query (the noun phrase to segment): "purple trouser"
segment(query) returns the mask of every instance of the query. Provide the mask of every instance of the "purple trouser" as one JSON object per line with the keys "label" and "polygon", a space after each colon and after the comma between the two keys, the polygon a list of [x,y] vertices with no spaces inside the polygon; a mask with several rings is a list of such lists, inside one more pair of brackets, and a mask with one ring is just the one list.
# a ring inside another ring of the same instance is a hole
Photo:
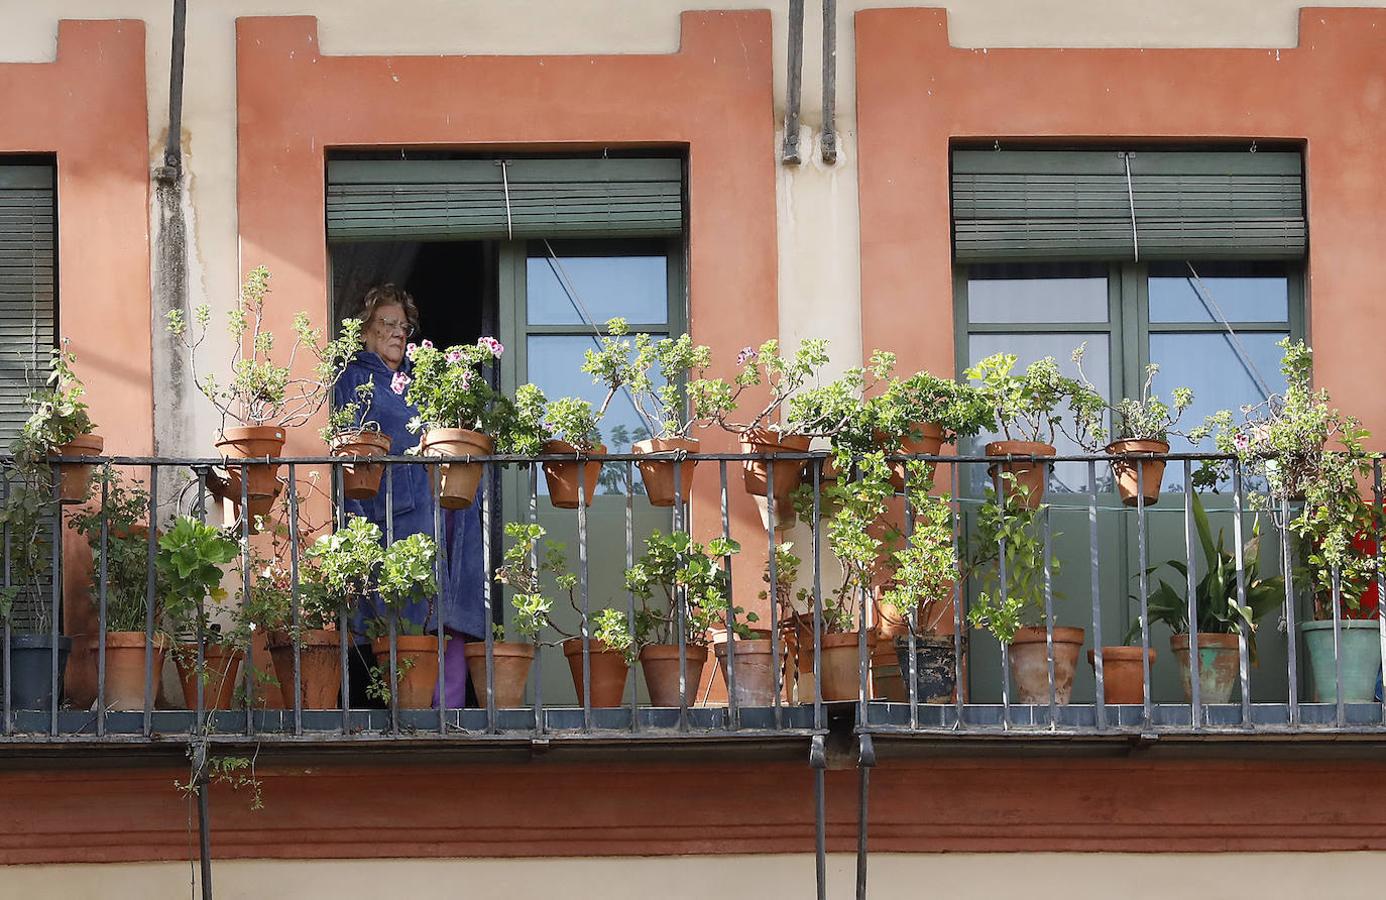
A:
{"label": "purple trouser", "polygon": [[[449,638],[446,644],[443,663],[443,678],[445,691],[446,709],[452,709],[465,707],[468,670],[464,653],[465,641],[464,634],[445,627],[445,633]],[[433,708],[438,708],[438,690],[435,685],[432,701]]]}

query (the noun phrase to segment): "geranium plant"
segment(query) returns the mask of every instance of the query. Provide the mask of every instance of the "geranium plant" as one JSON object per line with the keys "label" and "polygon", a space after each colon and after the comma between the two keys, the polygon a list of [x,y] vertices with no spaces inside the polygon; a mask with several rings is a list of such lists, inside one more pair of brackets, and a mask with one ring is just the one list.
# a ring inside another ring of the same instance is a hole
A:
{"label": "geranium plant", "polygon": [[412,373],[397,372],[391,382],[391,389],[419,411],[419,415],[408,424],[413,432],[438,428],[461,428],[499,436],[496,425],[504,423],[512,413],[509,402],[489,383],[481,368],[500,359],[505,349],[500,342],[490,337],[481,337],[475,345],[458,345],[441,349],[426,341],[409,347],[406,352],[412,364]]}
{"label": "geranium plant", "polygon": [[954,521],[950,495],[933,493],[933,484],[922,462],[910,462],[909,495],[910,533],[890,555],[888,565],[891,579],[881,598],[906,624],[915,637],[935,634],[942,622],[952,615],[954,585],[960,577],[960,560],[954,544]]}
{"label": "geranium plant", "polygon": [[[250,271],[238,294],[235,308],[228,313],[226,327],[233,349],[226,381],[200,370],[199,359],[210,329],[211,309],[206,303],[195,308],[190,322],[180,309],[167,313],[167,331],[188,351],[194,384],[222,415],[223,429],[228,418],[247,426],[293,427],[304,424],[321,409],[338,377],[361,347],[362,324],[359,319],[344,319],[339,337],[324,342],[323,330],[312,328],[305,312],[296,313],[292,326],[294,338],[286,354],[275,356],[276,336],[265,327],[266,299],[270,292],[270,272],[261,265]],[[310,356],[313,366],[308,374],[296,372],[299,357]]]}
{"label": "geranium plant", "polygon": [[373,376],[356,387],[351,401],[329,412],[327,423],[319,433],[324,442],[331,444],[338,439],[361,432],[380,432],[380,423],[371,416],[374,400],[375,384]]}
{"label": "geranium plant", "polygon": [[[705,545],[695,541],[686,532],[674,531],[667,534],[656,531],[646,538],[644,553],[625,574],[626,587],[635,594],[640,603],[635,619],[636,632],[639,643],[671,645],[678,642],[680,617],[686,644],[703,646],[709,642],[709,629],[729,611],[730,577],[725,566],[725,558],[740,551],[739,543],[726,538],[714,538]],[[757,616],[738,607],[735,611],[740,636],[750,637],[744,623],[757,621]]]}
{"label": "geranium plant", "polygon": [[[92,552],[90,595],[93,605],[99,604],[103,563],[102,532],[105,526],[106,628],[108,632],[143,632],[146,625],[149,547],[147,524],[150,510],[150,500],[147,492],[137,484],[129,482],[118,470],[106,468],[99,473],[97,485],[105,485],[105,503],[83,508],[69,520],[69,526],[86,540]],[[167,593],[169,586],[163,572],[156,569],[155,607]]]}
{"label": "geranium plant", "polygon": [[85,435],[91,434],[94,428],[84,397],[85,387],[72,368],[77,358],[68,348],[70,342],[64,339],[60,347],[51,350],[50,370],[45,387],[30,393],[27,402],[32,411],[21,429],[20,443],[16,451],[42,456]]}
{"label": "geranium plant", "polygon": [[1014,372],[1018,359],[1014,354],[998,353],[984,359],[966,371],[966,378],[977,382],[982,397],[992,411],[994,420],[1007,440],[1018,440],[1052,445],[1059,435],[1064,435],[1081,446],[1089,442],[1089,432],[1100,424],[1102,398],[1076,380],[1062,375],[1053,356],[1032,362],[1020,375]]}
{"label": "geranium plant", "polygon": [[[1031,508],[1025,501],[1030,488],[1008,472],[1000,476],[1006,481],[1005,492],[1012,500],[1003,506],[998,500],[995,488],[988,486],[984,503],[979,508],[969,571],[983,571],[983,587],[968,612],[971,627],[987,629],[1004,644],[1011,643],[1020,628],[1040,624],[1044,613],[1044,545],[1041,533],[1042,507]],[[1006,582],[1004,595],[1000,591],[999,564],[1004,546]],[[1050,561],[1051,578],[1057,577],[1061,562],[1056,557]]]}
{"label": "geranium plant", "polygon": [[[1180,435],[1177,425],[1184,412],[1192,405],[1194,398],[1193,392],[1184,386],[1172,390],[1170,403],[1163,402],[1153,391],[1154,380],[1160,370],[1159,364],[1147,364],[1139,398],[1122,398],[1116,405],[1101,404],[1112,416],[1112,428],[1110,432],[1100,422],[1092,428],[1090,438],[1085,448],[1095,452],[1107,445],[1109,440],[1120,441],[1154,441],[1167,443],[1170,435]],[[1091,397],[1102,398],[1099,389],[1089,381],[1082,367],[1087,346],[1085,342],[1073,351],[1072,358],[1078,369],[1080,383]]]}
{"label": "geranium plant", "polygon": [[693,423],[688,393],[689,377],[702,377],[711,363],[711,352],[708,347],[694,344],[688,334],[657,339],[646,333],[631,335],[626,319],[617,317],[608,321],[598,349],[586,351],[582,370],[608,390],[596,415],[600,419],[618,393],[625,391],[643,426],[643,436],[651,438],[686,438]]}
{"label": "geranium plant", "polygon": [[581,454],[592,453],[602,445],[599,426],[600,416],[593,409],[589,401],[575,397],[563,397],[549,403],[544,421],[546,427],[553,438],[566,442]]}
{"label": "geranium plant", "polygon": [[[821,370],[829,361],[827,340],[821,339],[806,339],[792,356],[784,356],[776,339],[765,341],[759,348],[747,346],[738,354],[737,364],[740,370],[731,382],[718,378],[702,378],[689,382],[688,389],[696,418],[718,425],[726,430],[739,434],[754,430],[787,431],[778,421],[781,409],[800,391],[815,381]],[[753,387],[765,387],[769,398],[753,413],[738,420],[732,420],[744,392]]]}
{"label": "geranium plant", "polygon": [[[426,625],[433,621],[437,597],[438,587],[435,575],[436,545],[432,537],[422,533],[417,533],[396,541],[384,550],[380,563],[377,588],[380,599],[386,608],[396,613],[398,630],[405,634],[424,634]],[[427,611],[422,623],[413,622],[398,615],[419,601],[427,601]]]}

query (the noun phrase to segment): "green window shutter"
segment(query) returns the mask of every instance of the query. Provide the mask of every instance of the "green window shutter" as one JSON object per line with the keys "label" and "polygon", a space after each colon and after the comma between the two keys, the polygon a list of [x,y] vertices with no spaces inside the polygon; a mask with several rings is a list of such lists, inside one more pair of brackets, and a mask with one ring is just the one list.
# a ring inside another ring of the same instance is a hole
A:
{"label": "green window shutter", "polygon": [[0,165],[0,447],[7,449],[28,417],[26,399],[31,388],[43,384],[47,374],[50,350],[55,345],[55,210],[54,169],[50,166]]}
{"label": "green window shutter", "polygon": [[955,251],[958,262],[998,261],[1129,259],[1136,255],[1132,232],[1133,204],[1140,259],[1303,259],[1307,243],[1302,161],[1299,153],[1275,151],[1182,152],[1154,151],[1131,153],[1129,195],[1124,159],[1115,151],[981,151],[953,152],[952,193]]}
{"label": "green window shutter", "polygon": [[676,159],[519,159],[507,161],[505,173],[497,160],[330,160],[327,171],[327,235],[329,240],[474,239],[659,236],[680,234],[683,222],[682,163]]}

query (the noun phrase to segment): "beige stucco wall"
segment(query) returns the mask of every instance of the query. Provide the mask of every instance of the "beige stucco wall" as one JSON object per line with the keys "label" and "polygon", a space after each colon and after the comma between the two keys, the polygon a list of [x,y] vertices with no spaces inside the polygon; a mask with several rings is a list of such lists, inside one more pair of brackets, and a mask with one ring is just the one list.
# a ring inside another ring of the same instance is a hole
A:
{"label": "beige stucco wall", "polygon": [[[777,62],[775,66],[777,117],[783,118],[788,3],[759,0],[399,0],[384,5],[376,0],[221,0],[189,3],[187,70],[184,116],[187,181],[185,212],[190,230],[190,299],[224,309],[235,291],[238,263],[236,214],[233,28],[237,16],[308,14],[319,16],[323,49],[332,54],[605,53],[672,51],[678,42],[678,11],[683,8],[773,8]],[[811,154],[819,132],[821,3],[808,2],[803,107],[804,165],[779,168],[780,336],[791,343],[811,334],[833,336],[836,368],[860,359],[856,176],[852,20],[857,8],[914,5],[948,6],[953,43],[978,48],[1002,46],[1294,46],[1299,3],[1294,0],[1167,0],[1156,5],[1138,0],[970,0],[925,4],[886,0],[844,0],[838,4],[840,159],[830,167]],[[56,51],[56,24],[59,18],[139,18],[147,22],[151,167],[159,160],[166,118],[171,3],[163,0],[0,0],[0,61],[51,61]],[[187,435],[207,435],[215,425],[210,408],[195,398],[196,421],[169,421],[165,407],[156,427],[162,453],[204,452],[208,449]]]}
{"label": "beige stucco wall", "polygon": [[[598,899],[629,900],[717,897],[728,900],[813,897],[815,863],[810,855],[517,860],[402,860],[294,862],[244,861],[216,863],[212,880],[218,900],[336,900],[343,897],[413,898],[504,897],[511,900]],[[869,887],[872,900],[892,900],[925,896],[984,900],[1013,895],[1022,884],[1025,896],[1037,900],[1102,900],[1114,896],[1135,900],[1247,897],[1331,897],[1335,900],[1378,898],[1386,875],[1386,853],[1168,855],[1103,854],[907,855],[877,853],[869,858]],[[17,867],[0,868],[0,898],[35,900],[100,896],[106,900],[173,900],[195,896],[189,864],[132,864],[128,865]],[[828,897],[853,897],[855,858],[836,854],[829,859]]]}

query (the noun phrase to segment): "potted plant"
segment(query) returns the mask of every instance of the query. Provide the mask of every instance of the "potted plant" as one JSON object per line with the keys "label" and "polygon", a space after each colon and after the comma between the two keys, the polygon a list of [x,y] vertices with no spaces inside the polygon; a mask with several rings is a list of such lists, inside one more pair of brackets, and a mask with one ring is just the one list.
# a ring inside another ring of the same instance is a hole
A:
{"label": "potted plant", "polygon": [[[182,649],[178,660],[185,696],[191,706],[195,704],[198,678],[213,687],[207,701],[208,708],[229,708],[236,683],[234,672],[239,666],[240,657],[236,649],[208,639],[216,635],[210,627],[206,601],[219,602],[227,595],[221,584],[226,566],[239,555],[239,544],[221,530],[190,516],[179,516],[159,539],[155,562],[163,613],[179,632],[201,635],[207,649],[202,671],[196,667],[196,644]],[[142,630],[130,640],[139,655],[139,663],[130,667],[139,674],[137,694],[132,690],[116,709],[143,709],[143,664],[144,634]],[[162,671],[164,648],[159,640],[155,648],[155,673]],[[123,700],[114,681],[108,693],[108,699]],[[111,658],[112,646],[110,634],[108,641],[108,676],[112,675]]]}
{"label": "potted plant", "polygon": [[[385,697],[397,689],[400,707],[415,709],[430,707],[438,679],[438,638],[425,632],[426,623],[433,622],[438,590],[435,574],[436,544],[428,534],[416,533],[393,543],[385,548],[380,558],[377,580],[378,594],[388,617],[394,621],[395,684],[386,688]],[[372,648],[378,663],[377,680],[389,673],[388,661],[391,656],[391,639],[388,620],[371,623]],[[423,627],[401,615],[409,606],[420,602],[428,603]]]}
{"label": "potted plant", "polygon": [[[493,388],[482,371],[482,366],[500,359],[504,351],[502,344],[492,337],[481,337],[475,345],[460,345],[441,350],[426,341],[408,351],[413,365],[412,376],[397,373],[390,387],[420,411],[418,419],[410,424],[411,430],[424,432],[418,451],[426,456],[462,457],[491,455],[496,449],[494,437],[498,428],[513,418],[513,406]],[[484,463],[454,462],[442,466],[440,504],[447,509],[466,509],[472,505],[484,470]]]}
{"label": "potted plant", "polygon": [[[811,437],[794,431],[790,424],[782,425],[777,421],[778,415],[787,402],[814,379],[828,361],[827,340],[806,339],[791,358],[782,356],[778,340],[763,342],[759,349],[747,346],[739,353],[737,363],[740,370],[731,383],[719,378],[692,380],[687,387],[696,419],[713,423],[739,436],[743,453],[759,456],[743,462],[745,491],[755,496],[766,497],[769,479],[768,460],[781,453],[803,453],[811,446]],[[774,471],[774,498],[779,509],[792,513],[789,494],[799,485],[805,465],[803,459],[779,462]],[[752,387],[762,387],[769,392],[769,397],[756,413],[740,421],[731,420],[744,393]]]}
{"label": "potted plant", "polygon": [[[1203,703],[1230,703],[1239,682],[1239,635],[1245,633],[1252,661],[1256,656],[1255,630],[1260,618],[1284,603],[1284,577],[1262,578],[1259,567],[1260,531],[1258,517],[1242,553],[1247,605],[1238,605],[1236,560],[1232,551],[1224,548],[1224,535],[1221,528],[1214,542],[1209,521],[1198,494],[1190,497],[1205,574],[1194,586],[1199,667],[1200,698]],[[1179,574],[1178,588],[1163,579],[1147,596],[1147,609],[1150,622],[1164,622],[1172,632],[1170,642],[1179,669],[1186,703],[1190,698],[1189,625],[1187,592],[1188,568],[1184,560],[1171,560],[1163,564]],[[1139,636],[1141,625],[1138,618],[1128,633],[1127,644]],[[1156,572],[1161,567],[1155,565],[1147,573]]]}
{"label": "potted plant", "polygon": [[[307,571],[300,632],[296,635],[286,628],[290,621],[282,588],[270,597],[277,612],[272,618],[271,647],[281,687],[288,682],[285,706],[292,706],[292,648],[294,639],[299,640],[304,708],[330,708],[336,705],[341,683],[340,636],[328,626],[338,620],[342,611],[362,602],[371,591],[384,556],[379,527],[363,517],[352,514],[341,529],[317,537],[306,553]],[[289,587],[280,568],[273,573],[271,583]]]}
{"label": "potted plant", "polygon": [[[921,371],[901,380],[892,380],[882,393],[868,402],[868,410],[877,444],[891,454],[938,456],[944,444],[952,444],[961,438],[970,438],[995,425],[994,411],[984,395],[974,386],[938,377],[926,371]],[[896,462],[891,465],[893,485],[897,491],[906,491],[904,463]],[[926,461],[919,474],[932,480],[935,465]]]}
{"label": "potted plant", "polygon": [[932,471],[923,460],[909,462],[909,510],[911,525],[908,538],[890,553],[891,582],[881,593],[882,606],[894,616],[882,616],[882,625],[892,620],[903,626],[903,633],[893,633],[891,640],[901,679],[909,678],[911,635],[914,639],[916,698],[924,703],[947,703],[955,700],[957,685],[956,646],[951,631],[944,633],[941,626],[952,622],[955,583],[960,575],[960,561],[954,545],[953,514],[950,495],[933,493]]}
{"label": "potted plant", "polygon": [[[552,599],[545,595],[541,579],[551,577],[559,589],[572,593],[576,588],[576,577],[568,572],[563,544],[544,540],[544,554],[540,557],[537,547],[547,532],[541,525],[515,522],[505,524],[505,534],[510,543],[495,576],[496,581],[512,590],[511,604],[514,612],[510,630],[522,640],[507,641],[504,627],[495,624],[492,647],[494,695],[496,708],[522,707],[530,668],[539,648],[548,645],[541,637],[546,627],[563,634],[552,622]],[[464,649],[470,677],[480,693],[486,686],[486,646],[484,642],[469,642]],[[625,682],[622,674],[617,703]]]}
{"label": "potted plant", "polygon": [[[987,629],[1008,648],[1011,671],[1020,704],[1049,703],[1048,636],[1044,621],[1044,548],[1039,526],[1044,511],[1041,505],[1030,500],[1031,485],[1020,476],[1003,471],[1000,495],[994,486],[987,489],[987,499],[979,509],[975,543],[969,571],[983,571],[983,589],[969,612],[970,626]],[[1057,704],[1069,703],[1075,669],[1086,632],[1082,627],[1053,626],[1054,692]],[[999,571],[1003,546],[1007,580],[1004,594],[999,593]],[[1051,578],[1058,575],[1061,562],[1056,558],[1050,562]],[[998,498],[1010,495],[1014,501],[1004,503]]]}
{"label": "potted plant", "polygon": [[689,500],[696,461],[679,458],[699,451],[700,442],[688,434],[694,421],[689,394],[690,379],[702,378],[712,361],[710,348],[693,344],[688,334],[657,340],[645,333],[635,335],[632,343],[625,319],[613,317],[606,325],[609,336],[603,338],[600,349],[587,351],[582,369],[607,388],[602,412],[618,391],[626,391],[648,437],[634,442],[630,451],[643,455],[658,454],[662,457],[637,462],[650,503],[657,507],[672,507],[675,496],[675,469],[678,465],[679,493],[684,504]]}
{"label": "potted plant", "polygon": [[[27,401],[32,411],[22,428],[16,454],[37,458],[49,456],[70,457],[100,456],[105,440],[94,432],[87,405],[82,399],[86,389],[71,367],[76,363],[76,356],[67,349],[69,342],[65,340],[51,351],[51,366],[45,387],[30,394]],[[62,464],[59,476],[59,493],[63,503],[79,503],[88,496],[94,466],[86,464]]]}
{"label": "potted plant", "polygon": [[[229,460],[265,460],[264,464],[227,466],[231,482],[226,493],[239,505],[241,472],[245,471],[249,499],[269,501],[278,493],[278,464],[271,461],[282,454],[287,429],[307,423],[326,403],[330,390],[360,346],[360,321],[345,326],[340,338],[324,343],[321,329],[311,329],[306,313],[299,312],[293,321],[294,340],[281,366],[274,358],[275,335],[265,328],[265,301],[270,291],[270,272],[262,265],[250,271],[238,294],[235,308],[228,313],[227,330],[233,349],[226,381],[199,372],[198,359],[208,334],[211,316],[209,305],[196,307],[190,324],[180,309],[167,313],[167,330],[188,352],[194,384],[221,414],[222,423],[215,447]],[[310,373],[302,374],[293,371],[299,354],[310,355],[315,363]],[[228,427],[227,420],[240,424]]]}
{"label": "potted plant", "polygon": [[580,494],[584,503],[590,507],[600,480],[602,465],[600,461],[580,461],[587,457],[606,454],[606,446],[601,443],[598,425],[602,412],[594,413],[590,402],[574,397],[563,397],[548,404],[545,423],[552,436],[542,445],[544,455],[572,455],[576,461],[546,461],[543,466],[551,503],[560,509],[577,509]]}
{"label": "potted plant", "polygon": [[[353,400],[340,408],[331,411],[320,437],[329,445],[332,456],[351,460],[342,466],[342,483],[345,497],[354,500],[372,499],[378,492],[384,468],[382,464],[363,462],[359,460],[389,455],[391,443],[389,437],[381,432],[379,423],[370,417],[375,385],[373,378],[357,386]],[[354,327],[358,329],[357,320],[347,320]]]}
{"label": "potted plant", "polygon": [[[1113,474],[1121,500],[1125,506],[1137,506],[1140,499],[1147,505],[1157,504],[1166,463],[1162,456],[1170,452],[1169,435],[1181,433],[1174,429],[1182,415],[1194,401],[1191,389],[1180,387],[1172,392],[1172,408],[1152,393],[1153,381],[1160,368],[1154,363],[1147,365],[1139,399],[1124,398],[1114,406],[1101,404],[1112,416],[1114,431],[1110,443],[1108,431],[1099,424],[1092,428],[1090,442],[1084,448],[1092,452],[1098,450],[1121,458],[1112,462]],[[1087,343],[1073,350],[1072,358],[1079,370],[1079,378],[1091,397],[1100,398],[1100,392],[1088,380],[1081,367]],[[1138,465],[1136,456],[1145,458]]]}
{"label": "potted plant", "polygon": [[[635,620],[639,657],[653,706],[678,708],[682,703],[692,706],[708,653],[709,631],[714,623],[714,614],[725,609],[731,580],[722,560],[740,550],[738,544],[726,538],[714,538],[705,547],[680,530],[666,534],[656,531],[646,538],[644,555],[625,574],[626,587],[641,601]],[[683,667],[681,671],[679,633],[683,632]],[[680,701],[681,675],[685,691]]]}
{"label": "potted plant", "polygon": [[53,499],[52,473],[47,464],[17,452],[5,468],[9,494],[0,510],[0,524],[9,534],[10,587],[0,589],[0,623],[9,622],[11,630],[8,651],[11,674],[11,706],[20,709],[47,709],[53,701],[51,670],[53,652],[58,654],[58,701],[62,697],[64,673],[71,647],[71,638],[59,634],[54,645],[52,610],[52,520],[60,511]]}
{"label": "potted plant", "polygon": [[[592,678],[590,698],[592,707],[615,707],[621,705],[630,668],[636,663],[636,645],[630,633],[630,624],[625,612],[605,607],[590,615],[591,628],[589,639],[589,667]],[[582,655],[583,643],[581,635],[563,640],[561,647],[570,667],[579,706],[583,703],[584,689]]]}
{"label": "potted plant", "polygon": [[[794,551],[793,542],[782,542],[775,545],[775,564],[773,574],[768,559],[762,573],[762,580],[766,587],[759,592],[758,599],[767,604],[771,602],[777,604],[779,621],[785,649],[786,687],[791,699],[800,702],[811,702],[814,689],[813,657],[815,644],[811,593],[805,588],[799,586],[799,574],[803,561]],[[800,500],[796,491],[796,503]]]}
{"label": "potted plant", "polygon": [[[1313,595],[1316,621],[1301,624],[1317,691],[1327,697],[1327,685],[1336,686],[1333,610],[1335,578],[1340,602],[1338,632],[1339,656],[1343,659],[1344,700],[1372,702],[1381,653],[1376,623],[1358,619],[1360,602],[1377,573],[1376,557],[1362,536],[1381,533],[1382,512],[1362,497],[1360,486],[1371,482],[1372,464],[1364,445],[1370,435],[1359,420],[1335,408],[1327,391],[1312,389],[1312,351],[1304,343],[1281,340],[1286,391],[1242,409],[1240,422],[1227,410],[1213,415],[1191,437],[1213,436],[1216,451],[1233,455],[1265,490],[1252,493],[1252,502],[1267,512],[1275,523],[1297,535],[1299,562],[1295,574],[1297,584]],[[1215,485],[1226,472],[1227,462],[1205,464],[1197,475],[1199,485]]]}
{"label": "potted plant", "polygon": [[[979,391],[989,406],[1005,439],[985,444],[985,456],[1006,458],[989,467],[988,471],[1009,505],[1024,500],[1032,509],[1042,502],[1047,484],[1048,463],[1041,460],[1056,455],[1055,439],[1062,433],[1081,445],[1088,442],[1085,429],[1096,423],[1101,399],[1074,380],[1062,376],[1054,359],[1046,357],[1030,364],[1022,374],[1013,374],[1018,358],[1013,354],[998,353],[984,359],[966,371],[966,377],[979,383]],[[1066,413],[1073,413],[1073,434],[1065,426]]]}

